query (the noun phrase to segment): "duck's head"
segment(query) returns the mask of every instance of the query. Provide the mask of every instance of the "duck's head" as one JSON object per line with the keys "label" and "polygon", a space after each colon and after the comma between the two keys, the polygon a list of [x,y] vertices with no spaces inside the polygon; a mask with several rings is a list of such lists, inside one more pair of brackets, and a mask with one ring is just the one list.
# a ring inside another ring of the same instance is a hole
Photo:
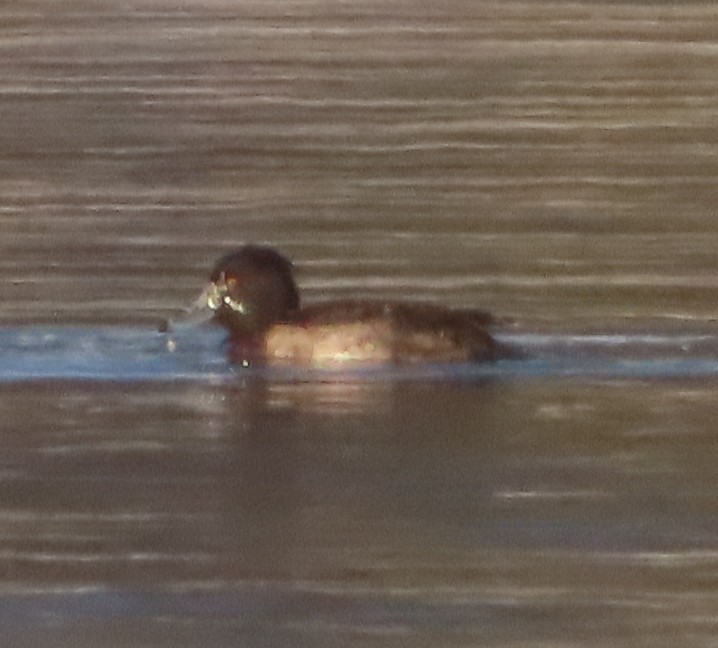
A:
{"label": "duck's head", "polygon": [[[266,246],[247,245],[221,256],[212,270],[209,283],[184,318],[185,322],[213,318],[229,329],[233,335],[244,336],[260,335],[275,323],[286,321],[299,306],[299,298],[290,262],[276,251]],[[178,322],[171,322],[168,327],[174,327]]]}

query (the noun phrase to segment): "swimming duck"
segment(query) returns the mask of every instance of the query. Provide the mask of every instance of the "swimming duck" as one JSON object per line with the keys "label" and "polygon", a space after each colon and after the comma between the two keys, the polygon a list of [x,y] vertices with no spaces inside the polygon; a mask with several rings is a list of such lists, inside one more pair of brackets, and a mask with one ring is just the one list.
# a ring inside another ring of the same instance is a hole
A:
{"label": "swimming duck", "polygon": [[[391,301],[345,300],[301,306],[291,262],[269,246],[246,245],[222,256],[211,271],[209,283],[184,319],[189,323],[212,318],[229,330],[229,358],[243,364],[274,362],[314,366],[331,366],[351,364],[490,361],[502,356],[501,348],[486,329],[492,318],[486,313],[475,310],[454,310],[437,305]],[[169,321],[164,330],[173,328],[178,323]]]}

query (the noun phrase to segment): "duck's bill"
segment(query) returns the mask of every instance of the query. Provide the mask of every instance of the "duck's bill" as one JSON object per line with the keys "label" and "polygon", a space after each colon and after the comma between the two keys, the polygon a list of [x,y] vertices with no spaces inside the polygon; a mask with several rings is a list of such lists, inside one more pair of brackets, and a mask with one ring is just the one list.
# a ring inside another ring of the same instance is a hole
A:
{"label": "duck's bill", "polygon": [[221,302],[221,297],[218,293],[217,287],[214,283],[210,283],[201,293],[197,299],[191,304],[185,312],[176,318],[172,319],[167,319],[160,327],[160,331],[164,332],[177,331],[196,327],[210,321],[214,316],[216,310]]}

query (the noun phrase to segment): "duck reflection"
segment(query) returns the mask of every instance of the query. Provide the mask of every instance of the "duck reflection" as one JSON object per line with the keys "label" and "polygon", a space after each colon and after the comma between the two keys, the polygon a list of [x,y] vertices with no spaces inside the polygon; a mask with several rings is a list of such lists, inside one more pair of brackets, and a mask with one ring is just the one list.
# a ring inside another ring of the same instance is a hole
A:
{"label": "duck reflection", "polygon": [[[472,472],[478,459],[490,480],[490,454],[484,450],[491,445],[492,389],[489,385],[463,387],[405,382],[274,383],[259,379],[221,388],[225,442],[212,478],[212,493],[208,505],[213,509],[216,528],[213,534],[224,563],[223,572],[234,577],[272,578],[306,578],[345,563],[344,551],[363,551],[364,543],[406,543],[401,520],[408,512],[425,517],[429,528],[437,515],[442,516],[440,491],[425,499],[446,474],[446,467],[472,457]],[[485,494],[475,490],[472,498],[490,497],[489,488]]]}

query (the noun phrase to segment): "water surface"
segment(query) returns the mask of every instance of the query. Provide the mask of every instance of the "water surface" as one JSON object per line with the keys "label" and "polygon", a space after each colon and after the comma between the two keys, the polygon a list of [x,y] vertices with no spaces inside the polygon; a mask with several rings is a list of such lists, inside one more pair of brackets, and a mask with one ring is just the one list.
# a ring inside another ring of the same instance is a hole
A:
{"label": "water surface", "polygon": [[[718,354],[716,180],[717,8],[710,3],[421,0],[132,2],[35,0],[0,7],[0,624],[7,646],[549,646],[707,646],[716,642],[718,541],[715,431]],[[218,255],[242,241],[268,242],[295,260],[306,300],[356,296],[423,300],[494,311],[499,336],[526,354],[491,365],[434,366],[340,373],[240,369],[226,364],[220,332],[207,330],[169,342],[155,327],[190,303]]]}

